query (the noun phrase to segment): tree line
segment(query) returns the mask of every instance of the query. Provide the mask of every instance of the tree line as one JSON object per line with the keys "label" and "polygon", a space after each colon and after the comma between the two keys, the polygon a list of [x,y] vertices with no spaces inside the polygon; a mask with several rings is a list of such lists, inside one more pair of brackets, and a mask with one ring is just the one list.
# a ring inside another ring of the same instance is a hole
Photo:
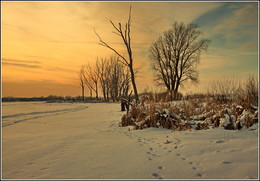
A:
{"label": "tree line", "polygon": [[100,58],[102,59],[97,58],[95,62],[91,64],[82,65],[79,73],[80,85],[82,89],[82,99],[84,102],[84,94],[85,86],[89,91],[91,98],[94,92],[96,99],[99,99],[99,88],[105,101],[109,101],[110,99],[114,102],[119,100],[120,98],[128,96],[131,87],[130,80],[130,76],[129,72],[125,66],[118,61],[119,57],[115,55],[112,55],[108,58]]}

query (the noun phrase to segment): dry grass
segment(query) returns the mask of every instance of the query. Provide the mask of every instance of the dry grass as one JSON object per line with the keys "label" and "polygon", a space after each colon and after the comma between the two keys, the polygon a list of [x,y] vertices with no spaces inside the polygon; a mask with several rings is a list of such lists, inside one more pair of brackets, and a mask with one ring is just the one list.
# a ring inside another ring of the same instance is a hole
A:
{"label": "dry grass", "polygon": [[152,127],[160,128],[164,128],[181,131],[184,130],[191,130],[193,127],[198,130],[220,127],[220,126],[230,130],[239,129],[243,127],[247,128],[258,122],[258,112],[255,107],[244,104],[240,105],[237,103],[223,103],[221,104],[212,98],[206,97],[202,99],[193,99],[182,101],[167,103],[162,102],[156,103],[149,101],[149,105],[144,103],[138,106],[134,105],[131,108],[128,114],[124,115],[121,122],[122,126],[134,126],[134,129],[142,129]]}

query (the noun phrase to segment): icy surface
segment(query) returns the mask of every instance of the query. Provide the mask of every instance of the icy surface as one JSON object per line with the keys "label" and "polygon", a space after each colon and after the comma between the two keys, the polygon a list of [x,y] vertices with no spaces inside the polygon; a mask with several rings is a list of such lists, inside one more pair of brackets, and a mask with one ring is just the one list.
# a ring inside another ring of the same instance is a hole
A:
{"label": "icy surface", "polygon": [[258,177],[258,124],[251,129],[233,130],[226,130],[222,128],[195,131],[197,130],[179,132],[157,128],[150,128],[142,130],[132,130],[132,126],[124,127],[117,126],[124,112],[120,112],[120,104],[100,103],[96,104],[44,103],[3,103],[2,146],[2,160],[3,164],[2,173],[3,178],[14,179],[134,179],[231,179],[246,179]]}

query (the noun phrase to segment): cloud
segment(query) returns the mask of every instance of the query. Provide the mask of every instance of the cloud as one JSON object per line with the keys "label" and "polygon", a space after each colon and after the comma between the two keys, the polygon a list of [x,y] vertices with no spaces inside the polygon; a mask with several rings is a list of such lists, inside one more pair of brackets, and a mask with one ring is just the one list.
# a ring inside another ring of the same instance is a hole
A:
{"label": "cloud", "polygon": [[12,59],[6,58],[2,58],[2,61],[8,62],[21,63],[27,63],[36,64],[40,64],[42,63],[38,61],[24,60]]}
{"label": "cloud", "polygon": [[35,65],[24,64],[14,63],[3,62],[2,64],[5,65],[10,66],[14,66],[26,68],[41,68],[41,66]]}
{"label": "cloud", "polygon": [[241,52],[242,55],[258,55],[258,53],[256,52]]}
{"label": "cloud", "polygon": [[16,36],[20,38],[16,40],[25,40],[28,42],[49,42],[58,43],[63,42],[58,40],[57,40],[49,35],[48,36],[45,32],[41,32],[37,30],[36,30],[32,27],[31,27],[24,25],[12,25],[5,22],[3,24],[3,34],[6,34],[7,30],[9,34],[10,33],[15,33],[15,37]]}
{"label": "cloud", "polygon": [[249,34],[254,30],[251,29],[256,29],[257,31],[257,27],[258,21],[257,22],[258,14],[257,3],[248,3],[238,9],[234,10],[231,16],[227,17],[220,23],[214,27],[215,32],[220,33],[218,32],[222,32],[226,38],[229,38],[236,39]]}
{"label": "cloud", "polygon": [[254,43],[248,43],[243,45],[238,49],[243,50],[250,50],[258,48],[256,47],[258,46]]}
{"label": "cloud", "polygon": [[[71,69],[56,67],[58,66],[53,66],[47,65],[43,66],[43,67],[38,64],[42,64],[42,63],[38,61],[26,60],[11,59],[7,58],[2,58],[3,64],[3,65],[14,66],[26,68],[41,68],[42,70],[51,71],[57,71],[62,72],[75,73],[76,71]],[[29,56],[32,57],[38,57],[36,56]],[[48,58],[46,57],[40,57],[43,58]]]}
{"label": "cloud", "polygon": [[244,25],[257,25],[258,21],[257,20],[258,14],[257,3],[249,3],[251,4],[246,4],[242,7],[238,9],[234,10],[232,16],[224,20],[222,23],[215,27],[217,31],[225,28],[230,28],[232,29],[240,27]]}
{"label": "cloud", "polygon": [[21,56],[23,56],[23,57],[35,59],[39,59],[46,60],[46,59],[51,60],[55,60],[55,61],[59,60],[59,59],[51,57],[43,56],[36,55],[38,56],[32,55],[27,55],[29,54],[25,55],[27,54]]}
{"label": "cloud", "polygon": [[49,67],[45,68],[45,70],[50,71],[58,71],[72,73],[76,73],[76,71],[71,69],[61,68],[60,67],[48,66]]}
{"label": "cloud", "polygon": [[[174,21],[190,23],[202,16],[201,22],[205,22],[205,16],[208,23],[203,24],[197,23],[202,27],[208,28],[205,32],[208,38],[213,40],[212,47],[221,47],[222,49],[215,52],[208,57],[211,61],[206,62],[202,60],[200,69],[209,71],[220,69],[227,64],[229,69],[235,69],[232,63],[226,63],[226,59],[231,58],[238,62],[240,61],[239,57],[243,57],[246,60],[255,59],[254,55],[243,56],[242,52],[247,53],[251,53],[251,47],[250,42],[258,40],[253,36],[257,35],[257,29],[254,25],[257,11],[253,3],[234,3],[204,2],[90,2],[3,2],[3,14],[2,18],[3,32],[3,50],[5,57],[12,57],[15,55],[14,59],[3,59],[4,71],[4,79],[8,80],[27,79],[51,79],[66,83],[75,82],[77,80],[69,80],[70,77],[77,77],[76,72],[79,66],[87,62],[92,62],[96,60],[96,57],[105,57],[113,53],[104,47],[98,45],[98,38],[93,31],[93,27],[107,43],[114,47],[124,55],[125,49],[121,39],[112,33],[113,28],[109,21],[112,20],[117,26],[119,21],[123,23],[127,21],[129,10],[129,5],[132,4],[132,24],[131,28],[132,48],[136,67],[144,65],[142,77],[138,79],[139,83],[138,86],[152,84],[146,80],[152,78],[152,73],[149,69],[149,63],[147,63],[147,54],[150,46],[153,41],[166,30],[169,29]],[[232,41],[253,34],[248,41]],[[16,69],[10,66],[22,67],[28,69]],[[41,84],[52,85],[50,82],[39,82]],[[223,11],[223,4],[226,5]],[[47,92],[52,88],[48,87]],[[62,94],[65,89],[61,89]],[[226,44],[228,41],[233,43]],[[239,28],[244,25],[243,29]],[[233,32],[240,32],[236,34]]]}
{"label": "cloud", "polygon": [[242,8],[239,9],[234,12],[234,14],[235,18],[239,21],[235,21],[230,24],[231,28],[233,25],[233,27],[240,26],[242,24],[247,24],[245,25],[252,24],[257,24],[258,22],[258,4],[256,3],[251,3],[253,4],[248,4]]}

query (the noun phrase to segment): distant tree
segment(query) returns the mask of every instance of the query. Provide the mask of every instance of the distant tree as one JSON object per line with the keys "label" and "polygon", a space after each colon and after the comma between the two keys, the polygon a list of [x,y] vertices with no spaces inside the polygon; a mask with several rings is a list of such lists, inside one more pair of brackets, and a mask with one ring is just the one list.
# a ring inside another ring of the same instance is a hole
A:
{"label": "distant tree", "polygon": [[81,66],[81,68],[79,72],[79,77],[81,90],[82,92],[82,102],[84,102],[84,90],[85,86],[84,77],[84,66]]}
{"label": "distant tree", "polygon": [[90,89],[94,91],[96,95],[96,99],[98,99],[99,98],[98,93],[99,76],[98,74],[97,65],[86,64],[84,70],[85,68],[84,72],[84,76],[85,82],[88,86]]}
{"label": "distant tree", "polygon": [[136,103],[137,102],[139,102],[139,100],[137,88],[135,80],[135,77],[134,64],[131,46],[131,38],[130,34],[131,26],[131,5],[130,8],[128,21],[129,22],[125,23],[125,28],[124,26],[123,28],[121,23],[118,23],[118,27],[110,20],[111,23],[115,30],[116,31],[112,33],[114,33],[122,38],[123,42],[124,43],[128,54],[128,58],[127,58],[121,54],[116,50],[108,44],[102,40],[100,36],[95,32],[99,39],[101,45],[111,50],[119,56],[120,58],[118,61],[129,68],[130,73],[131,77],[131,80],[135,96]]}
{"label": "distant tree", "polygon": [[110,72],[109,67],[106,61],[108,61],[104,58],[100,58],[102,59],[97,59],[97,64],[96,62],[97,68],[97,69],[100,81],[101,88],[105,101],[108,101],[109,99],[109,94],[108,96],[109,88],[109,74]]}
{"label": "distant tree", "polygon": [[206,39],[198,39],[201,34],[196,24],[190,24],[186,25],[183,23],[179,23],[175,22],[170,30],[164,32],[152,45],[149,51],[149,57],[152,63],[152,68],[155,70],[157,83],[165,86],[170,93],[172,98],[177,99],[179,87],[186,81],[190,79],[193,83],[198,81],[198,73],[196,67],[199,62],[200,56],[202,51],[206,51],[209,45],[210,40]]}
{"label": "distant tree", "polygon": [[118,60],[119,57],[113,56],[111,56],[110,59],[110,67],[111,65],[110,72],[111,70],[110,77],[110,82],[111,92],[110,94],[113,101],[118,101],[121,97],[125,97],[129,94],[128,93],[130,86],[130,76],[128,71]]}
{"label": "distant tree", "polygon": [[119,56],[110,56],[110,58],[109,59],[103,58],[97,60],[97,68],[100,81],[100,85],[103,93],[104,98],[107,102],[108,101],[110,97],[113,101],[117,101],[128,93],[130,86],[130,75],[125,66],[122,65],[118,60]]}
{"label": "distant tree", "polygon": [[131,85],[130,86],[131,77],[129,73],[129,70],[128,72],[125,68],[122,73],[122,76],[120,84],[120,91],[119,89],[120,95],[118,96],[126,98],[129,96],[129,92]]}
{"label": "distant tree", "polygon": [[94,90],[93,82],[91,80],[89,76],[89,74],[86,70],[86,65],[82,65],[83,69],[82,68],[83,74],[82,73],[83,76],[85,85],[88,87],[90,96],[92,99],[92,90]]}

